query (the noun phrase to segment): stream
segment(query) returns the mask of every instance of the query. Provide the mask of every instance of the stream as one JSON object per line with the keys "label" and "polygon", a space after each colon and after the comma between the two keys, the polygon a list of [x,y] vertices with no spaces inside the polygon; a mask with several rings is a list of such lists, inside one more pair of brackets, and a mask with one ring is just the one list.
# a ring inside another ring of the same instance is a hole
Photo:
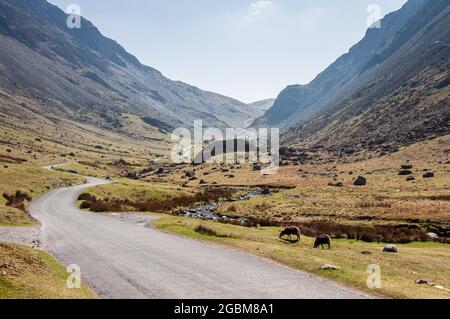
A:
{"label": "stream", "polygon": [[248,220],[248,218],[242,217],[232,217],[226,216],[218,212],[217,209],[221,206],[225,204],[236,202],[247,201],[257,196],[261,196],[263,193],[263,189],[255,189],[253,190],[245,191],[243,195],[239,197],[223,200],[218,201],[214,203],[204,204],[191,209],[183,210],[174,213],[178,216],[207,220],[210,220],[222,222],[236,222],[241,224],[245,224]]}

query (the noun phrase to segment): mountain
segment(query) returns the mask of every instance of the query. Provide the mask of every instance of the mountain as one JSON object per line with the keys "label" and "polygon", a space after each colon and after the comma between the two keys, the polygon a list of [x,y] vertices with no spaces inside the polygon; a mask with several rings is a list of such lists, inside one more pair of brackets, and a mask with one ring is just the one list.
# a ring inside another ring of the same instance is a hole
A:
{"label": "mountain", "polygon": [[247,108],[252,111],[253,116],[247,120],[244,124],[244,127],[248,127],[258,118],[264,115],[266,111],[268,111],[273,105],[275,101],[275,99],[266,99],[260,101],[254,102],[247,105]]}
{"label": "mountain", "polygon": [[[93,24],[82,18],[81,29],[69,29],[66,24],[67,16],[63,11],[44,0],[1,0],[0,5],[0,91],[4,99],[0,106],[2,113],[9,117],[34,116],[67,120],[126,134],[130,134],[130,118],[138,127],[150,129],[154,126],[165,133],[178,126],[192,126],[195,119],[202,119],[206,125],[217,127],[239,127],[254,114],[253,109],[234,99],[202,90],[193,86],[166,78],[158,71],[141,63],[116,42],[103,36]],[[27,103],[15,103],[13,98],[26,99]],[[144,129],[134,134],[145,135]]]}
{"label": "mountain", "polygon": [[363,39],[349,50],[349,52],[338,59],[310,83],[306,85],[295,85],[289,86],[279,94],[272,108],[261,118],[255,124],[260,123],[266,125],[278,126],[283,129],[310,118],[321,109],[326,107],[330,102],[335,100],[342,95],[344,90],[352,85],[355,78],[362,73],[367,64],[377,53],[385,45],[391,42],[400,30],[419,9],[422,5],[424,0],[410,1],[400,10],[386,16],[382,21],[382,29],[369,29]]}
{"label": "mountain", "polygon": [[280,127],[288,131],[283,138],[284,144],[289,145],[323,147],[333,151],[350,153],[363,148],[379,148],[385,150],[393,150],[400,146],[424,139],[449,133],[449,91],[450,77],[449,72],[450,42],[450,4],[448,0],[410,0],[398,11],[387,15],[381,22],[382,29],[369,29],[363,40],[350,49],[349,53],[341,57],[309,84],[304,86],[296,85],[288,87],[279,95],[272,108],[261,118],[255,121],[254,125],[267,124]]}
{"label": "mountain", "polygon": [[273,105],[275,101],[275,99],[271,98],[273,99],[267,99],[255,102],[248,104],[248,108],[249,107],[257,111],[264,111],[264,112],[270,109]]}

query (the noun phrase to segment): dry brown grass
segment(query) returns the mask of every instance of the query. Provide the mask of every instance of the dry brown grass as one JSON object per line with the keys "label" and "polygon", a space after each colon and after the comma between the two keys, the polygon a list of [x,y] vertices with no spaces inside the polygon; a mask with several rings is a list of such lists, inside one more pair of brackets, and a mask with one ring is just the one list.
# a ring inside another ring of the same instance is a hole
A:
{"label": "dry brown grass", "polygon": [[[272,195],[255,198],[247,202],[231,203],[220,208],[221,213],[232,216],[244,216],[287,223],[291,222],[300,223],[316,221],[326,221],[350,225],[416,225],[426,230],[450,234],[450,166],[448,162],[450,158],[450,135],[407,147],[394,154],[358,162],[335,162],[324,164],[310,164],[282,166],[277,174],[266,176],[257,171],[253,171],[249,165],[230,165],[206,164],[194,167],[188,166],[179,168],[164,179],[173,183],[185,183],[192,187],[199,187],[199,179],[204,179],[207,184],[230,185],[294,185],[295,189],[286,189]],[[398,174],[405,163],[411,165],[415,181],[407,181],[406,177]],[[367,186],[359,187],[352,185],[358,175],[366,176],[368,182]],[[188,181],[184,174],[185,170],[194,170],[198,180]],[[425,170],[435,172],[435,178],[426,179],[422,177]],[[333,187],[328,184],[341,181],[344,187]]]}
{"label": "dry brown grass", "polygon": [[11,298],[26,298],[34,299],[32,298],[46,299],[95,298],[95,294],[83,285],[81,289],[68,289],[66,283],[68,275],[64,267],[57,262],[54,258],[43,252],[22,246],[5,244],[0,243],[0,299]]}

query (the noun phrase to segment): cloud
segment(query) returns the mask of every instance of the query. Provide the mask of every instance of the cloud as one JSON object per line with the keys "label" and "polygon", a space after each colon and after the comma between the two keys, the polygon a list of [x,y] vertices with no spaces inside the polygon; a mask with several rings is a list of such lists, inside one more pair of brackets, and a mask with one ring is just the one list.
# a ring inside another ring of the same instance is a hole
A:
{"label": "cloud", "polygon": [[255,21],[256,18],[264,16],[265,14],[269,12],[273,9],[275,5],[273,1],[267,0],[257,0],[249,4],[247,13],[245,17],[245,20],[249,22]]}

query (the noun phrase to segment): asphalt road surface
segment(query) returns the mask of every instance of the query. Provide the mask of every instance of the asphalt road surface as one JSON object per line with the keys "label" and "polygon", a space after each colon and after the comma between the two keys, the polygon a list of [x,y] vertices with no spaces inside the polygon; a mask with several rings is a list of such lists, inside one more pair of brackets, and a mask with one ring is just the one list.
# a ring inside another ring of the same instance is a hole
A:
{"label": "asphalt road surface", "polygon": [[335,284],[312,275],[291,269],[261,258],[219,245],[205,243],[172,235],[123,221],[107,215],[83,212],[76,207],[75,202],[81,192],[87,188],[106,183],[103,179],[88,178],[88,182],[84,185],[52,191],[35,201],[30,208],[30,213],[42,223],[40,234],[41,247],[67,265],[76,264],[80,267],[83,281],[91,287],[101,298],[185,298],[189,299],[204,298],[238,298],[275,299],[330,298],[334,299],[367,298],[364,294]]}

